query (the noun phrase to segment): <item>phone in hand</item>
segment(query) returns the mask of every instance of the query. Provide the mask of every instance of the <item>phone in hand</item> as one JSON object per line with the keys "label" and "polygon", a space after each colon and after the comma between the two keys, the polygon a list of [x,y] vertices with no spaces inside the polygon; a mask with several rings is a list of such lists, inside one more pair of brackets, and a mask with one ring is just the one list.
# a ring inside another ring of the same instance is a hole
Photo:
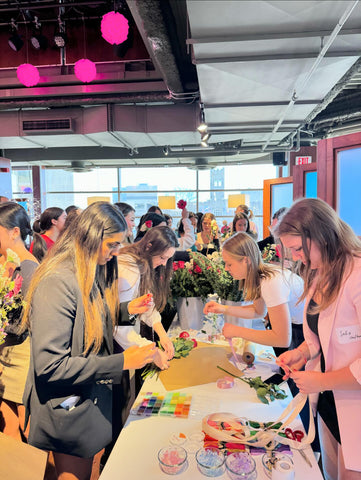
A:
{"label": "phone in hand", "polygon": [[264,383],[269,384],[273,383],[271,384],[279,385],[284,382],[287,381],[283,379],[284,374],[280,373],[275,373],[275,374],[268,378],[264,380]]}

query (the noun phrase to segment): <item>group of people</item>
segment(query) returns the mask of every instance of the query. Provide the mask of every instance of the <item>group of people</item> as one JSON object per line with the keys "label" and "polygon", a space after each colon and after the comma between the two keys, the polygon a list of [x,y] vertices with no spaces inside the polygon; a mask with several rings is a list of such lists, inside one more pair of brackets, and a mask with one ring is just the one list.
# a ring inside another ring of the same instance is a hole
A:
{"label": "group of people", "polygon": [[[185,235],[177,237],[160,210],[149,212],[142,217],[135,239],[131,236],[135,221],[135,210],[127,204],[99,202],[73,214],[68,226],[63,211],[50,213],[55,216],[47,223],[40,218],[40,235],[45,244],[44,235],[53,241],[41,258],[36,257],[35,238],[31,254],[26,247],[27,237],[33,233],[25,209],[14,202],[0,204],[0,252],[4,257],[8,248],[18,254],[21,263],[18,270],[23,278],[22,293],[26,295],[26,303],[23,308],[21,332],[31,332],[22,343],[2,347],[0,380],[2,387],[0,410],[3,418],[3,431],[42,449],[52,451],[59,480],[90,479],[94,455],[112,441],[112,385],[120,384],[124,372],[155,362],[162,369],[167,368],[175,350],[160,319],[167,300],[174,256],[179,249],[189,248],[186,232],[193,236],[196,249],[221,248],[226,269],[243,289],[247,305],[227,306],[211,301],[206,304],[205,311],[253,319],[268,316],[271,328],[267,330],[256,330],[226,323],[222,331],[226,338],[239,337],[258,343],[286,349],[277,359],[287,378],[292,378],[301,392],[309,394],[318,420],[325,479],[361,479],[361,464],[356,452],[361,439],[361,421],[357,413],[361,398],[361,308],[359,291],[361,287],[361,241],[324,201],[316,199],[301,199],[280,214],[272,228],[273,237],[279,239],[283,259],[290,251],[298,272],[264,263],[254,235],[244,230],[234,234],[217,247],[216,242],[218,234],[210,213],[203,216],[203,229],[196,234],[186,208],[181,213]],[[134,325],[134,316],[149,328],[145,333]],[[154,333],[159,336],[160,348],[156,347]],[[255,232],[246,213],[248,229]],[[115,354],[113,339],[121,347]]]}

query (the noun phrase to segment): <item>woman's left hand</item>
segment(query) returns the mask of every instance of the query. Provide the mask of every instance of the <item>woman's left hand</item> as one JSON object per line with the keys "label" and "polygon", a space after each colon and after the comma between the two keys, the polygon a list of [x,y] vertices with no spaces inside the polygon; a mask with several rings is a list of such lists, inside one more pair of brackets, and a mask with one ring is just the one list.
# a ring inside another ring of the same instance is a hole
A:
{"label": "woman's left hand", "polygon": [[133,315],[145,313],[154,308],[153,295],[149,293],[134,299],[128,304],[128,310],[129,314]]}
{"label": "woman's left hand", "polygon": [[310,393],[317,393],[321,392],[325,390],[324,385],[324,373],[315,371],[295,371],[290,374],[290,378],[294,380],[301,393],[309,394]]}
{"label": "woman's left hand", "polygon": [[170,360],[173,358],[174,354],[174,347],[173,343],[167,335],[160,337],[160,342],[167,356],[168,360]]}

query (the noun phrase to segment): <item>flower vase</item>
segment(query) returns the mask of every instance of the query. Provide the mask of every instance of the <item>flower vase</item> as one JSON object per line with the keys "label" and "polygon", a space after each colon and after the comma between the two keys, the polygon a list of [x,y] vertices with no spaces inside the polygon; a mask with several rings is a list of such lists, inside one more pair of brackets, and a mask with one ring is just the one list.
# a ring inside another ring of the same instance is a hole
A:
{"label": "flower vase", "polygon": [[[227,314],[223,314],[224,320],[224,322],[227,323],[248,328],[252,328],[252,319],[246,319],[239,317],[232,316]],[[222,305],[235,306],[244,306],[249,304],[253,302],[247,302],[243,301],[237,302],[229,300],[225,300],[221,300]]]}
{"label": "flower vase", "polygon": [[199,297],[182,297],[177,299],[177,308],[179,323],[181,328],[186,330],[190,329],[201,330],[203,323],[203,309],[204,305],[202,299]]}

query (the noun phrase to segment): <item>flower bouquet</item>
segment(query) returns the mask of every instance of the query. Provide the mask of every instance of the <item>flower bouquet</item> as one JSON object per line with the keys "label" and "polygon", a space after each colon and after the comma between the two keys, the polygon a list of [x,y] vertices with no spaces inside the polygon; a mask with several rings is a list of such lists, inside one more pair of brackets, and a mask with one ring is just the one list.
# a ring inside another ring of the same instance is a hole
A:
{"label": "flower bouquet", "polygon": [[205,271],[207,276],[209,274],[213,287],[213,293],[217,294],[220,299],[238,302],[243,300],[243,292],[239,288],[239,281],[234,279],[225,269],[225,265],[222,256],[219,252],[214,252],[205,258],[208,264],[208,265]]}
{"label": "flower bouquet", "polygon": [[8,332],[6,330],[9,328],[12,317],[18,317],[16,314],[24,304],[23,298],[20,292],[23,278],[18,274],[13,280],[11,273],[15,265],[15,267],[20,265],[19,257],[12,250],[8,249],[6,251],[7,255],[5,263],[0,266],[0,344],[4,343],[6,337]]}
{"label": "flower bouquet", "polygon": [[202,260],[203,255],[194,252],[190,252],[190,261],[188,262],[181,261],[173,262],[173,274],[170,286],[173,299],[176,300],[183,297],[199,297],[205,300],[208,294],[212,292],[213,288],[210,282],[209,276],[205,274],[203,267]]}
{"label": "flower bouquet", "polygon": [[267,246],[263,249],[262,253],[262,257],[263,261],[267,263],[272,262],[281,262],[280,246],[275,244],[267,244]]}

